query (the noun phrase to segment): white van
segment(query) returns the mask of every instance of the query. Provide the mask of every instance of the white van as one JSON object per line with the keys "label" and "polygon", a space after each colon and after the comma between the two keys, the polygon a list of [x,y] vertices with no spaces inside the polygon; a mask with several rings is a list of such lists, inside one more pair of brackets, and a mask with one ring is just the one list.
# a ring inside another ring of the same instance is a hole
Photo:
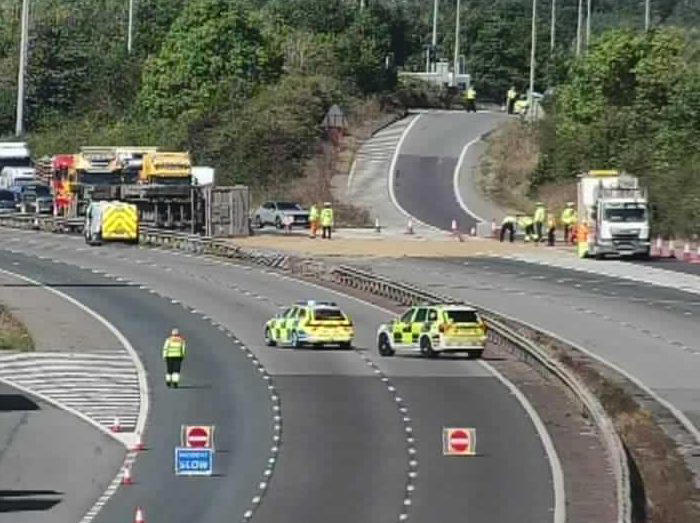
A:
{"label": "white van", "polygon": [[12,187],[23,185],[30,183],[35,183],[38,181],[35,169],[30,167],[4,167],[0,173],[0,189],[8,189]]}

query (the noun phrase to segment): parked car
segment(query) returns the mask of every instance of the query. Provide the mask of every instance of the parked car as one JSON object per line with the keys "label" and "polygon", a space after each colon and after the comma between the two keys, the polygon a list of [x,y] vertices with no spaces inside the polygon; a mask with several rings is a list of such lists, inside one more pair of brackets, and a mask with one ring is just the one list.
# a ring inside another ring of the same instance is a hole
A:
{"label": "parked car", "polygon": [[301,205],[293,202],[275,201],[269,201],[264,203],[255,211],[253,221],[258,228],[262,228],[266,225],[273,225],[279,229],[282,229],[284,225],[284,219],[287,215],[292,218],[292,227],[309,227],[309,214],[308,210],[303,209]]}
{"label": "parked car", "polygon": [[9,190],[5,189],[0,189],[0,213],[4,214],[14,212],[16,211],[16,197],[15,193]]}
{"label": "parked car", "polygon": [[12,189],[15,194],[17,208],[20,212],[33,213],[49,214],[53,213],[54,200],[50,189],[47,185],[39,184],[27,184],[14,187]]}

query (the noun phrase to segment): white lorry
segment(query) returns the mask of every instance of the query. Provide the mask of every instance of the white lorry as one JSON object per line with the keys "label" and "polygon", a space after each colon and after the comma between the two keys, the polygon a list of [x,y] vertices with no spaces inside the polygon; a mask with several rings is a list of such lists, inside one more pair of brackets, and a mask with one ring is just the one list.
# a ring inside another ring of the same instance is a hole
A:
{"label": "white lorry", "polygon": [[29,148],[27,144],[23,142],[0,142],[0,172],[6,167],[31,167],[32,165]]}
{"label": "white lorry", "polygon": [[587,225],[588,232],[587,241],[588,246],[587,255],[601,259],[607,255],[648,257],[650,252],[650,235],[648,202],[645,191],[640,186],[637,178],[614,170],[593,170],[579,176],[578,185],[578,223]]}

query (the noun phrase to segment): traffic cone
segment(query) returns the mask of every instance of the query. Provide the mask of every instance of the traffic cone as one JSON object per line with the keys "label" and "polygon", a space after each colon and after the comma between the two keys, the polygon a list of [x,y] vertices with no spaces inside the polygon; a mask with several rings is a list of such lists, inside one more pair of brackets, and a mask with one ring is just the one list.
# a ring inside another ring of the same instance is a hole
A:
{"label": "traffic cone", "polygon": [[407,225],[406,234],[414,234],[413,224],[411,219],[409,219]]}
{"label": "traffic cone", "polygon": [[142,436],[140,432],[136,432],[136,440],[134,445],[132,448],[133,451],[143,451],[145,448]]}
{"label": "traffic cone", "polygon": [[141,507],[137,507],[136,510],[134,521],[134,523],[146,523],[143,511]]}
{"label": "traffic cone", "polygon": [[132,485],[133,483],[129,466],[125,466],[122,478],[122,482],[121,480],[122,485]]}
{"label": "traffic cone", "polygon": [[692,257],[690,250],[690,245],[687,241],[684,245],[683,254],[682,259],[685,261],[689,261]]}
{"label": "traffic cone", "polygon": [[113,422],[113,423],[111,428],[112,432],[120,432],[121,430],[120,421],[118,417],[119,416],[115,416]]}

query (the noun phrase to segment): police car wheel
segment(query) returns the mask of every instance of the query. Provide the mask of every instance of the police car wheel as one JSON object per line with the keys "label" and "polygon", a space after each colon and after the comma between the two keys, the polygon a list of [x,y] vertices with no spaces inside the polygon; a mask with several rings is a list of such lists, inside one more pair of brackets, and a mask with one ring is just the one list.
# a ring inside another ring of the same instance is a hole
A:
{"label": "police car wheel", "polygon": [[483,349],[479,350],[473,350],[468,352],[467,354],[467,358],[470,359],[477,359],[481,358],[483,351]]}
{"label": "police car wheel", "polygon": [[438,356],[437,352],[433,350],[431,341],[428,337],[423,337],[420,342],[420,346],[421,352],[425,357],[430,358],[434,358]]}
{"label": "police car wheel", "polygon": [[299,339],[297,332],[293,332],[291,335],[291,346],[294,348],[299,348],[303,345],[302,344]]}
{"label": "police car wheel", "polygon": [[276,343],[272,337],[272,335],[269,328],[266,327],[264,333],[264,337],[266,345],[270,347],[275,347]]}
{"label": "police car wheel", "polygon": [[255,226],[260,229],[261,229],[265,226],[264,225],[259,215],[258,214],[255,218]]}
{"label": "police car wheel", "polygon": [[349,350],[353,347],[352,346],[351,342],[343,342],[339,343],[339,348],[343,350]]}
{"label": "police car wheel", "polygon": [[386,357],[393,356],[395,352],[390,345],[389,340],[386,334],[382,334],[379,338],[378,343],[378,350],[380,355]]}

